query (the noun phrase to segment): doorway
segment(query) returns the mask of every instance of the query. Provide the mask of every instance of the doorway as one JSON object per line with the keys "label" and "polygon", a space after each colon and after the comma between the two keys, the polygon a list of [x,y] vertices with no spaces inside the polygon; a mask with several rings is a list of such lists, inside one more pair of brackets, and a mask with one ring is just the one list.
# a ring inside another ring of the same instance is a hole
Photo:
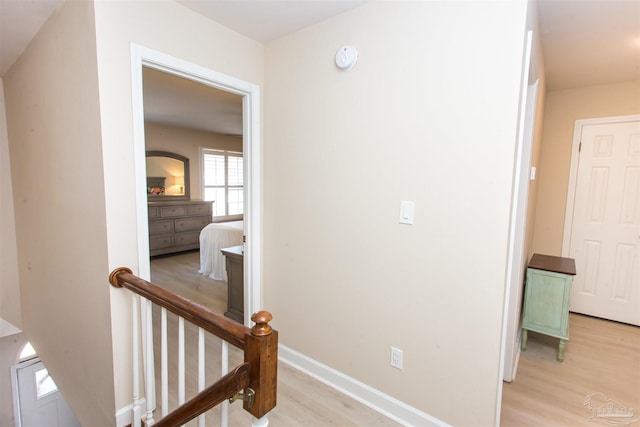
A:
{"label": "doorway", "polygon": [[133,45],[132,50],[133,71],[132,75],[134,127],[134,139],[136,182],[136,202],[138,229],[138,249],[140,277],[150,280],[150,268],[147,207],[146,176],[146,155],[143,85],[143,68],[159,71],[242,97],[242,143],[244,159],[244,180],[245,184],[244,199],[244,227],[246,238],[244,253],[244,323],[250,325],[250,314],[261,309],[261,296],[260,227],[261,221],[260,212],[261,198],[259,180],[260,174],[259,87],[255,85],[141,46]]}
{"label": "doorway", "polygon": [[38,427],[42,426],[61,427],[80,427],[80,424],[59,390],[53,379],[42,362],[36,355],[25,360],[21,360],[18,365],[11,367],[14,409],[14,416],[16,427]]}
{"label": "doorway", "polygon": [[529,190],[531,179],[531,165],[539,88],[537,74],[537,53],[533,48],[533,31],[527,31],[522,81],[520,113],[514,168],[509,245],[506,285],[503,334],[502,379],[507,382],[511,382],[515,378],[520,350],[520,333],[521,301],[523,293],[523,284],[528,255],[527,227],[531,224],[527,214],[530,202]]}
{"label": "doorway", "polygon": [[576,121],[563,241],[563,256],[575,258],[577,273],[572,287],[571,302],[571,311],[579,313],[640,326],[640,290],[637,285],[640,279],[640,115],[583,120]]}

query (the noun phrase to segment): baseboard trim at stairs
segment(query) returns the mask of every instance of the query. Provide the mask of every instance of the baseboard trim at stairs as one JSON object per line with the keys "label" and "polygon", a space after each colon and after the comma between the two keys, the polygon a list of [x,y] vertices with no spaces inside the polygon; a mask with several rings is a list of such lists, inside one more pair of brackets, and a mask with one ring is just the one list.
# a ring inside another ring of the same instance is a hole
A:
{"label": "baseboard trim at stairs", "polygon": [[[131,404],[119,409],[116,413],[116,427],[130,427],[132,424],[132,418],[133,404]],[[145,414],[146,410],[146,402],[145,398],[141,398],[139,403],[141,414]]]}
{"label": "baseboard trim at stairs", "polygon": [[356,400],[372,409],[405,426],[449,426],[446,423],[434,417],[377,390],[328,366],[306,356],[280,343],[278,347],[279,360]]}

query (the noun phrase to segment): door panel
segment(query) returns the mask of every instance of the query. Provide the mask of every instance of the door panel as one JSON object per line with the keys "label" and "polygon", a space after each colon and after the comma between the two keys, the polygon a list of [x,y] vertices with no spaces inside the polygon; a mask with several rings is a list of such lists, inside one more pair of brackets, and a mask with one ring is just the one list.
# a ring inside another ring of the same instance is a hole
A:
{"label": "door panel", "polygon": [[630,122],[582,125],[581,148],[579,156],[571,233],[569,257],[576,259],[577,274],[573,286],[571,311],[632,324],[640,325],[640,168],[640,121]]}
{"label": "door panel", "polygon": [[80,424],[57,388],[53,379],[39,359],[34,359],[20,364],[15,368],[17,389],[15,393],[19,410],[18,414],[21,419],[21,427],[80,427]]}

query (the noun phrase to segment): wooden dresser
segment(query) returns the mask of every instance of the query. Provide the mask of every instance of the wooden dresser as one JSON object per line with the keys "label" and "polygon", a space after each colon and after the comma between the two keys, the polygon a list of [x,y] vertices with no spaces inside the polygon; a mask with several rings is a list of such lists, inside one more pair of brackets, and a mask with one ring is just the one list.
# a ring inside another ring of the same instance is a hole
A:
{"label": "wooden dresser", "polygon": [[199,249],[199,236],[202,229],[212,221],[212,202],[196,200],[149,202],[148,207],[150,255],[153,256],[166,254],[195,249]]}

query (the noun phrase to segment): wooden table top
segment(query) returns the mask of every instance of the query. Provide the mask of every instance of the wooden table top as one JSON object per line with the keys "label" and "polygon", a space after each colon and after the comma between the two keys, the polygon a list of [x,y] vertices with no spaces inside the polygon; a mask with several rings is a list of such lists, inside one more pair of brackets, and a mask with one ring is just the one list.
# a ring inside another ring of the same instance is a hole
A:
{"label": "wooden table top", "polygon": [[561,257],[537,254],[534,254],[529,263],[528,267],[540,270],[549,271],[563,274],[576,275],[575,261],[571,258],[565,258]]}
{"label": "wooden table top", "polygon": [[238,256],[243,257],[244,250],[244,246],[243,245],[239,245],[237,246],[229,247],[221,249],[221,252],[226,256]]}

